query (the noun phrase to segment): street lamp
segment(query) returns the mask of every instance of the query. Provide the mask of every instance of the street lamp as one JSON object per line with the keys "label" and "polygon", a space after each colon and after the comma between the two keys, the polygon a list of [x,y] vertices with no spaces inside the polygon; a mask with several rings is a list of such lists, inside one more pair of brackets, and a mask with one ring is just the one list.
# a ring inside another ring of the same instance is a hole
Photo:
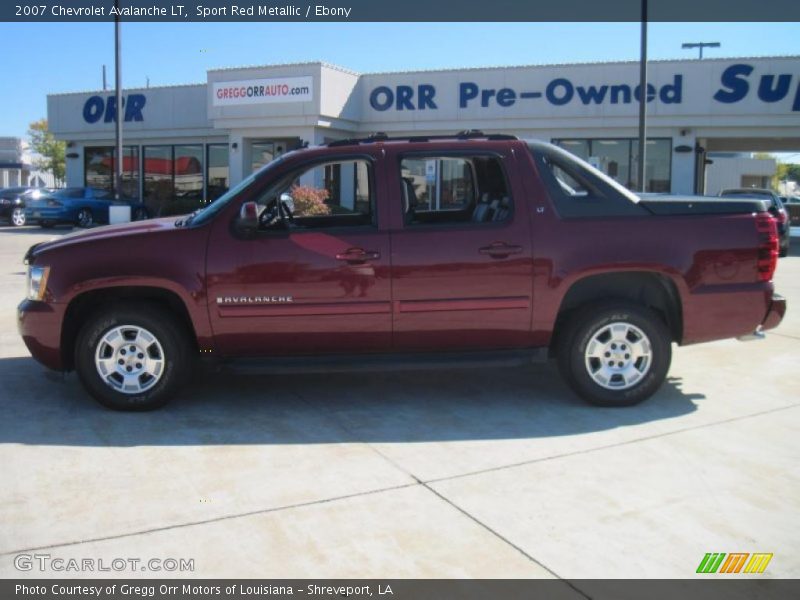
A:
{"label": "street lamp", "polygon": [[683,43],[682,46],[683,49],[692,49],[696,48],[699,49],[699,54],[698,58],[701,59],[703,58],[703,48],[717,48],[722,45],[718,42],[695,42],[693,43]]}

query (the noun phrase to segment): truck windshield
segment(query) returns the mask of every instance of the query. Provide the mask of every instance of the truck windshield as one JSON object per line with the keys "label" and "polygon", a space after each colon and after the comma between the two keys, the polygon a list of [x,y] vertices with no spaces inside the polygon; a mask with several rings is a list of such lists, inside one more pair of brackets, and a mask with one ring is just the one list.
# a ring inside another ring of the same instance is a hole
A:
{"label": "truck windshield", "polygon": [[288,156],[293,153],[288,153],[278,157],[257,171],[242,180],[241,182],[230,189],[210,204],[191,215],[182,222],[183,225],[201,225],[211,220],[234,198],[269,171],[282,162]]}

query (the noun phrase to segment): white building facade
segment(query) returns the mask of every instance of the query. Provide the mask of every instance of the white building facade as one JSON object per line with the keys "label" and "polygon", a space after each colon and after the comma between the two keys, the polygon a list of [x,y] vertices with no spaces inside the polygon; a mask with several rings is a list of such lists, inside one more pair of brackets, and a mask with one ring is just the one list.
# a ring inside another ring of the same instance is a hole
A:
{"label": "white building facade", "polygon": [[[307,142],[312,145],[379,132],[394,136],[446,134],[471,129],[553,141],[596,165],[625,186],[638,190],[638,62],[508,67],[368,74],[361,74],[320,62],[211,70],[202,84],[125,90],[122,110],[124,191],[175,212],[189,205],[210,201],[274,157]],[[647,110],[646,189],[653,192],[703,193],[707,152],[800,151],[800,56],[651,62],[648,69]],[[115,111],[113,92],[92,92],[48,95],[48,121],[57,138],[67,141],[67,185],[110,187],[113,172]]]}

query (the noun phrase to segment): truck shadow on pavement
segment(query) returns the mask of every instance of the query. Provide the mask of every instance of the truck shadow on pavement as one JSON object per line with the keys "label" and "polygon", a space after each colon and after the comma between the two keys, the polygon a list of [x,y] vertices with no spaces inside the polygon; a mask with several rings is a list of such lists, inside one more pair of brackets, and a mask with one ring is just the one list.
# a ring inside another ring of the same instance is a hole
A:
{"label": "truck shadow on pavement", "polygon": [[704,395],[682,391],[679,378],[670,378],[656,395],[639,406],[620,409],[600,409],[582,403],[561,381],[554,366],[542,365],[520,368],[267,376],[232,377],[224,374],[204,374],[162,410],[146,413],[119,413],[102,408],[85,393],[73,373],[56,382],[44,377],[44,369],[29,357],[0,359],[0,443],[43,445],[116,447],[263,444],[389,443],[544,438],[594,432],[678,417],[691,413]]}

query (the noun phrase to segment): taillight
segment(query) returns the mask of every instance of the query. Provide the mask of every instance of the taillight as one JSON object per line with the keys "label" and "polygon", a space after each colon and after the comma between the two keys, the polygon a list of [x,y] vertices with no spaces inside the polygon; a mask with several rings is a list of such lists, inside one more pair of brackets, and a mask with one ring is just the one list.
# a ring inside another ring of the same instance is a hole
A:
{"label": "taillight", "polygon": [[776,221],[772,216],[763,213],[756,216],[756,228],[759,235],[759,242],[757,268],[759,280],[764,281],[771,281],[776,270],[779,250],[779,246]]}

